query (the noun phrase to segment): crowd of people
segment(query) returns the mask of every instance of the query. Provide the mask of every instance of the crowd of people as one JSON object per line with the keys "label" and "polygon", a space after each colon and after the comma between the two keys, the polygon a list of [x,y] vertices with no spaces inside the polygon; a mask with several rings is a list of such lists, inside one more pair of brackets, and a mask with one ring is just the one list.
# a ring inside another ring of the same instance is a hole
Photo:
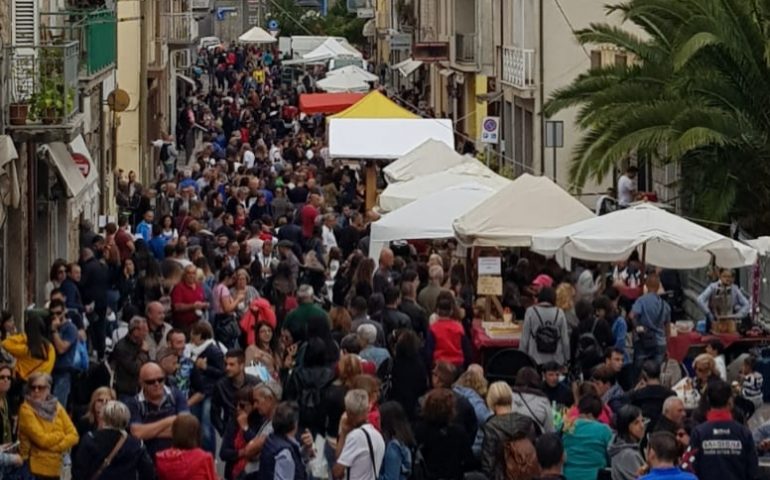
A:
{"label": "crowd of people", "polygon": [[[237,46],[200,51],[198,68],[212,76],[182,103],[177,134],[157,141],[159,181],[142,186],[132,171],[118,181],[119,220],[99,232],[83,224],[80,258],[53,262],[43,309],[26,311],[22,331],[16,332],[16,319],[4,313],[0,327],[0,421],[2,478],[56,479],[69,467],[74,479],[216,479],[223,463],[225,480],[322,479],[385,480],[526,479],[758,479],[758,452],[770,447],[760,428],[756,441],[744,422],[761,403],[762,379],[748,358],[739,389],[727,384],[719,342],[695,359],[690,391],[698,406],[690,412],[671,388],[683,375],[678,363],[665,356],[671,314],[655,271],[644,275],[644,293],[630,300],[621,287],[642,279],[628,264],[618,264],[608,281],[589,267],[573,274],[536,258],[508,258],[503,303],[523,322],[520,349],[532,361],[505,381],[486,373],[471,345],[471,322],[478,313],[463,259],[454,258],[454,242],[397,244],[368,259],[368,226],[377,216],[363,208],[362,186],[356,169],[329,160],[323,141],[323,117],[298,114],[297,93],[313,89],[307,77],[292,86],[284,83],[277,53],[250,47]],[[187,156],[184,141],[195,128],[206,132],[202,149]]]}

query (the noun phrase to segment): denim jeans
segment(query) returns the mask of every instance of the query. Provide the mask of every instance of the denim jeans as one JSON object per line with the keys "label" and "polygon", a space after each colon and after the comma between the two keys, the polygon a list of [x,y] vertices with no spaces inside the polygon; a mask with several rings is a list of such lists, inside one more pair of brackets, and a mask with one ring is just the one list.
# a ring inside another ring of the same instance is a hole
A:
{"label": "denim jeans", "polygon": [[53,375],[53,394],[62,406],[66,409],[69,395],[71,390],[71,372],[55,372]]}
{"label": "denim jeans", "polygon": [[203,401],[191,407],[191,412],[200,422],[203,434],[202,443],[202,448],[216,457],[216,434],[211,419],[211,397],[206,397]]}

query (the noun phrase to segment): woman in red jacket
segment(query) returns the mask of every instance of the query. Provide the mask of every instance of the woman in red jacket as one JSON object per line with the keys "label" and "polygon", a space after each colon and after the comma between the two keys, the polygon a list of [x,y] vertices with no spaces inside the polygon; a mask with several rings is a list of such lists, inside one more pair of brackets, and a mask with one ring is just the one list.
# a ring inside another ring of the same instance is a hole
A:
{"label": "woman in red jacket", "polygon": [[200,424],[196,418],[189,414],[179,414],[172,425],[172,448],[161,451],[156,456],[156,467],[159,480],[218,480],[212,455],[200,448],[201,442]]}
{"label": "woman in red jacket", "polygon": [[441,361],[450,363],[462,369],[470,363],[472,355],[471,345],[463,326],[455,316],[457,306],[452,292],[443,289],[439,294],[436,301],[436,312],[438,319],[430,326],[426,346],[434,365]]}

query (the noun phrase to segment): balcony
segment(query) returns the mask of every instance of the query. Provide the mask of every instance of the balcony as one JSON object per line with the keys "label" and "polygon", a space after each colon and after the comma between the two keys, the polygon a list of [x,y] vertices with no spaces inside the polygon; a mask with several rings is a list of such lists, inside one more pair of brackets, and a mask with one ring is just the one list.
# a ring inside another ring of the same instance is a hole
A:
{"label": "balcony", "polygon": [[535,79],[535,50],[509,46],[503,47],[502,76],[501,81],[506,84],[510,85],[521,90],[530,90],[536,88]]}
{"label": "balcony", "polygon": [[186,47],[195,43],[198,38],[198,24],[192,11],[187,12],[173,13],[162,13],[162,19],[163,25],[161,31],[170,46],[177,46]]}
{"label": "balcony", "polygon": [[476,65],[476,45],[477,35],[473,33],[458,34],[455,35],[455,62],[459,64]]}
{"label": "balcony", "polygon": [[[79,75],[81,79],[90,79],[98,76],[115,68],[116,60],[117,24],[115,12],[108,9],[98,9],[96,10],[74,10],[52,13],[42,13],[40,17],[50,17],[48,23],[53,25],[64,24],[59,27],[47,27],[50,34],[46,43],[56,45],[74,41],[79,43]],[[64,21],[58,20],[52,17],[64,17]]]}
{"label": "balcony", "polygon": [[3,68],[3,78],[7,79],[8,95],[4,110],[9,126],[16,140],[23,141],[37,139],[37,135],[55,135],[57,131],[66,133],[77,128],[79,113],[79,91],[78,87],[79,57],[79,42],[68,42],[59,45],[25,46],[10,46],[5,49]]}
{"label": "balcony", "polygon": [[149,66],[150,70],[157,71],[165,69],[169,60],[169,50],[168,46],[162,38],[156,38],[150,42],[149,49],[150,47],[150,59]]}

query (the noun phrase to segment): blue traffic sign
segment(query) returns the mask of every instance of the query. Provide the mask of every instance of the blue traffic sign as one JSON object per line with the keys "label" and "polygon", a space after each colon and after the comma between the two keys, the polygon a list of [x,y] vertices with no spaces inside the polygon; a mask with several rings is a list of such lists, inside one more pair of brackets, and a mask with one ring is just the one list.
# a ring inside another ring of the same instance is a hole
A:
{"label": "blue traffic sign", "polygon": [[277,20],[273,19],[269,21],[268,25],[268,29],[272,31],[278,30],[279,28],[279,24]]}
{"label": "blue traffic sign", "polygon": [[216,10],[216,17],[218,21],[224,21],[228,13],[232,13],[236,12],[236,8],[234,7],[218,7]]}

